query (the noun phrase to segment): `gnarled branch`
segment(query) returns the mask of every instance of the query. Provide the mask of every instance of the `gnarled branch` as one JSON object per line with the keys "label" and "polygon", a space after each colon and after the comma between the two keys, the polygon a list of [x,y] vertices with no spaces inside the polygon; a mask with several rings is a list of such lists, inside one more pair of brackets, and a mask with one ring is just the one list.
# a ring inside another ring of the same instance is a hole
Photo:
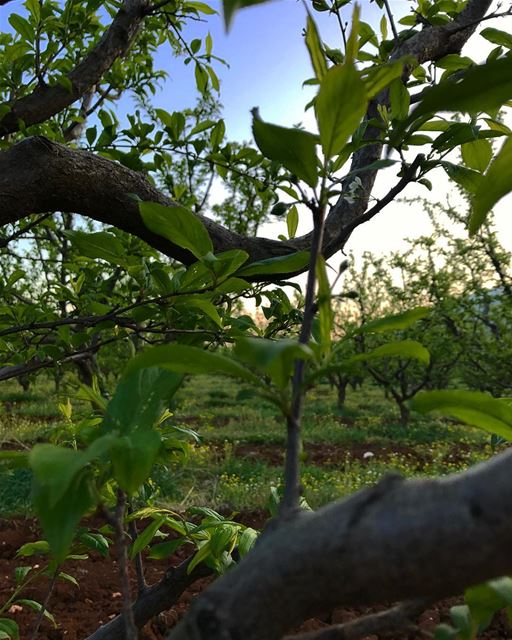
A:
{"label": "gnarled branch", "polygon": [[183,622],[168,635],[169,640],[219,640],[241,638],[245,640],[278,640],[287,632],[309,618],[339,606],[418,598],[436,599],[459,593],[467,586],[511,572],[510,540],[512,535],[512,478],[510,471],[512,452],[509,451],[466,472],[443,479],[405,480],[396,476],[387,477],[374,487],[327,506],[314,513],[306,513],[293,522],[269,532],[238,566],[216,582],[196,600]]}

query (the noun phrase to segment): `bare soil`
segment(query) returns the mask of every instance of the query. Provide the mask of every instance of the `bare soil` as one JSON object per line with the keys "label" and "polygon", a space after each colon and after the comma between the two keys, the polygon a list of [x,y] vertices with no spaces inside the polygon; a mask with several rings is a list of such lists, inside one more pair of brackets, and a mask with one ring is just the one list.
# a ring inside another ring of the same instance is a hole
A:
{"label": "bare soil", "polygon": [[[398,443],[394,443],[389,445],[377,443],[364,443],[334,444],[333,443],[304,443],[304,462],[309,465],[342,467],[348,461],[357,461],[369,463],[373,461],[386,462],[393,457],[400,456],[404,457],[413,469],[420,470],[433,461],[433,456],[427,451],[419,451],[410,446]],[[234,446],[233,451],[234,456],[264,462],[271,466],[283,466],[285,451],[283,445],[276,443],[241,443]],[[457,443],[448,449],[443,458],[443,462],[455,464],[465,461],[471,449],[483,448],[485,446],[476,444],[471,446],[465,443]],[[217,449],[219,456],[224,455],[224,447],[218,444]]]}

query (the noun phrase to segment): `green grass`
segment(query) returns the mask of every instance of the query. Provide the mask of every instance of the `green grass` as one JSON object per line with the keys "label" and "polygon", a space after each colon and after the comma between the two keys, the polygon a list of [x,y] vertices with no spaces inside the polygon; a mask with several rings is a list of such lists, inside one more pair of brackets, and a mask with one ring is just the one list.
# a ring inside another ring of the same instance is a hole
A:
{"label": "green grass", "polygon": [[[489,439],[480,431],[434,418],[414,418],[406,429],[398,423],[396,407],[385,398],[379,389],[367,386],[356,392],[349,392],[346,405],[341,413],[337,410],[334,393],[327,385],[320,385],[309,394],[304,413],[303,426],[303,442],[320,444],[334,453],[347,450],[346,457],[333,456],[339,462],[316,465],[305,459],[302,476],[305,496],[310,505],[314,508],[375,483],[386,473],[396,470],[405,476],[437,476],[461,470],[493,454],[484,444]],[[265,508],[271,487],[281,484],[282,467],[270,464],[257,455],[241,457],[233,453],[237,445],[250,443],[258,453],[258,446],[273,445],[278,452],[285,440],[285,423],[273,405],[249,394],[246,388],[228,378],[199,376],[187,380],[175,397],[173,421],[198,432],[201,442],[193,447],[184,463],[169,462],[168,466],[156,468],[152,478],[157,502],[181,509],[195,504],[235,510]],[[73,390],[69,387],[57,398],[50,383],[41,381],[26,395],[12,382],[0,388],[0,443],[23,447],[56,436],[65,441],[66,423],[57,408],[70,395],[76,418],[88,411],[87,404],[73,401]],[[0,468],[0,516],[30,512],[30,472],[22,469],[8,470]],[[385,458],[381,454],[366,460],[353,459],[349,454],[350,448],[362,449],[366,446],[398,452]],[[404,455],[410,449],[415,455]]]}

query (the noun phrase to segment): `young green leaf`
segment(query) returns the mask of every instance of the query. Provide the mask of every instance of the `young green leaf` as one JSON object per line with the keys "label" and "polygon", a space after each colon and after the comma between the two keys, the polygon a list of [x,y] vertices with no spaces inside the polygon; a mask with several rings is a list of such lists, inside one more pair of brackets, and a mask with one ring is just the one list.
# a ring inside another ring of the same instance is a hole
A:
{"label": "young green leaf", "polygon": [[317,27],[312,17],[308,14],[305,40],[311,60],[315,75],[318,80],[321,80],[327,72],[327,64]]}
{"label": "young green leaf", "polygon": [[26,543],[19,548],[16,554],[16,557],[29,557],[36,554],[40,554],[47,555],[50,551],[49,543],[45,540],[40,540],[35,542]]}
{"label": "young green leaf", "polygon": [[247,369],[234,360],[220,354],[187,345],[176,344],[154,347],[138,355],[129,362],[125,372],[125,377],[136,371],[148,367],[159,367],[179,373],[205,374],[203,373],[223,374],[245,380],[260,385],[259,378],[253,374]]}
{"label": "young green leaf", "polygon": [[512,604],[512,578],[505,576],[504,577],[489,581],[485,583],[468,588],[464,594],[464,599],[470,610],[471,616],[479,625],[484,624],[492,619],[493,615],[500,610]]}
{"label": "young green leaf", "polygon": [[364,79],[367,96],[370,99],[376,96],[381,91],[388,86],[395,80],[401,77],[403,70],[403,65],[401,61],[393,61],[395,62],[386,63],[376,67],[372,67],[366,70]]}
{"label": "young green leaf", "polygon": [[173,555],[178,548],[187,542],[186,538],[177,539],[162,543],[152,546],[148,554],[148,558],[157,560],[164,559]]}
{"label": "young green leaf", "polygon": [[235,275],[239,277],[260,276],[278,274],[284,274],[297,272],[303,270],[309,261],[309,252],[303,251],[280,257],[271,258],[256,262],[250,264],[237,271]]}
{"label": "young green leaf", "polygon": [[161,526],[165,523],[167,516],[164,515],[157,518],[142,531],[138,535],[131,547],[129,553],[130,558],[132,559],[146,547],[151,541]]}
{"label": "young green leaf", "polygon": [[74,247],[83,255],[87,257],[104,260],[114,265],[127,266],[128,262],[125,248],[122,242],[114,235],[104,231],[91,233],[87,233],[80,231],[64,231],[65,235],[70,239]]}
{"label": "young green leaf", "polygon": [[430,313],[431,309],[427,307],[417,307],[398,314],[387,316],[364,324],[359,330],[360,333],[379,333],[406,329],[419,320],[425,317]]}
{"label": "young green leaf", "polygon": [[[365,23],[360,23],[360,6],[356,3],[354,7],[352,18],[351,31],[347,43],[345,53],[345,62],[352,66],[355,62],[359,47],[359,32],[363,25],[374,35],[373,30],[370,26]],[[362,33],[360,37],[363,37]]]}
{"label": "young green leaf", "polygon": [[150,230],[189,251],[198,259],[213,251],[213,244],[204,225],[199,218],[187,209],[177,205],[169,208],[154,202],[139,202],[139,209],[144,223]]}
{"label": "young green leaf", "polygon": [[240,9],[259,4],[263,4],[269,0],[223,0],[224,21],[225,21],[226,30],[229,30],[231,23],[235,13]]}
{"label": "young green leaf", "polygon": [[118,437],[114,442],[111,448],[111,457],[114,469],[114,478],[122,489],[131,497],[148,478],[161,446],[161,437],[155,430],[145,430],[143,431],[133,431],[127,435]]}
{"label": "young green leaf", "polygon": [[411,340],[404,340],[386,343],[367,353],[358,354],[347,361],[349,363],[370,360],[392,357],[397,357],[409,359],[415,359],[426,365],[430,363],[430,355],[427,349],[417,341]]}
{"label": "young green leaf", "polygon": [[252,131],[257,145],[264,156],[281,164],[299,179],[303,180],[311,187],[315,187],[318,179],[318,162],[316,154],[317,137],[311,133],[297,128],[287,128],[264,122],[260,117],[257,109],[253,109],[253,118]]}
{"label": "young green leaf", "polygon": [[491,163],[487,172],[480,182],[474,196],[472,203],[472,211],[469,222],[469,228],[470,234],[476,233],[484,221],[488,213],[497,202],[512,190],[512,172],[510,168],[512,167],[512,138],[508,138],[497,155]]}
{"label": "young green leaf", "polygon": [[36,444],[31,451],[29,457],[29,463],[36,481],[44,484],[49,506],[52,506],[61,500],[76,476],[90,461],[89,457],[85,452],[50,444]]}
{"label": "young green leaf", "polygon": [[481,138],[461,145],[461,153],[464,164],[468,167],[482,173],[486,170],[493,155],[492,146],[488,139]]}
{"label": "young green leaf", "polygon": [[288,237],[292,239],[295,235],[298,227],[298,211],[296,206],[292,205],[289,210],[287,216],[287,225]]}
{"label": "young green leaf", "polygon": [[239,359],[267,374],[278,388],[284,389],[289,383],[295,360],[300,359],[304,360],[312,358],[312,352],[309,347],[289,339],[274,340],[259,338],[246,338],[238,340],[233,351]]}
{"label": "young green leaf", "polygon": [[32,42],[35,37],[34,29],[28,20],[19,15],[13,13],[9,16],[8,20],[10,24],[14,29],[18,33],[19,33],[26,42]]}
{"label": "young green leaf", "polygon": [[[55,561],[60,564],[66,558],[75,533],[76,528],[80,520],[95,503],[95,495],[93,491],[93,479],[90,469],[85,468],[75,474],[65,491],[61,493],[59,499],[55,500],[52,484],[36,477],[33,482],[33,502],[36,514],[40,520],[44,534],[49,544]],[[58,472],[53,468],[51,474],[58,478]]]}
{"label": "young green leaf", "polygon": [[124,376],[118,384],[113,397],[108,405],[103,423],[103,429],[107,431],[114,431],[124,434],[137,430],[151,430],[181,385],[184,375],[155,367],[149,367],[142,369],[135,370],[129,375]]}
{"label": "young green leaf", "polygon": [[495,110],[512,98],[512,59],[508,57],[477,66],[468,70],[460,80],[455,81],[450,78],[425,91],[423,98],[411,116],[413,118],[426,114],[440,111],[487,112]]}
{"label": "young green leaf", "polygon": [[0,618],[0,639],[3,638],[13,640],[19,640],[19,629],[18,625],[14,620],[6,618]]}
{"label": "young green leaf", "polygon": [[27,606],[38,612],[44,611],[43,612],[44,617],[51,621],[55,629],[57,626],[54,616],[47,609],[43,609],[43,605],[39,602],[35,601],[31,599],[22,598],[17,600],[18,604]]}
{"label": "young green leaf", "polygon": [[492,43],[501,46],[511,49],[512,47],[512,36],[510,33],[494,28],[490,27],[482,30],[479,35],[483,37]]}
{"label": "young green leaf", "polygon": [[359,72],[353,64],[346,63],[332,67],[323,77],[318,95],[315,104],[316,117],[319,129],[321,144],[325,157],[329,159],[338,154],[346,144],[351,134],[355,131],[366,111],[368,100],[365,85]]}
{"label": "young green leaf", "polygon": [[241,558],[245,556],[252,548],[256,542],[258,537],[258,533],[254,528],[247,527],[239,536],[237,545],[239,554]]}
{"label": "young green leaf", "polygon": [[190,563],[187,568],[187,574],[190,575],[196,566],[207,559],[212,553],[210,546],[209,541],[205,541],[201,546],[192,559]]}
{"label": "young green leaf", "polygon": [[464,189],[472,193],[476,192],[483,176],[478,172],[468,168],[445,161],[441,163],[441,164],[449,177]]}
{"label": "young green leaf", "polygon": [[447,390],[441,391],[421,392],[410,402],[410,406],[413,410],[423,413],[434,411],[450,416],[468,424],[478,427],[492,434],[496,434],[512,442],[512,407],[502,400],[496,399],[484,393],[470,391]]}
{"label": "young green leaf", "polygon": [[401,78],[397,78],[391,83],[389,92],[391,109],[391,115],[392,119],[405,120],[408,115],[410,103],[410,98],[409,93]]}

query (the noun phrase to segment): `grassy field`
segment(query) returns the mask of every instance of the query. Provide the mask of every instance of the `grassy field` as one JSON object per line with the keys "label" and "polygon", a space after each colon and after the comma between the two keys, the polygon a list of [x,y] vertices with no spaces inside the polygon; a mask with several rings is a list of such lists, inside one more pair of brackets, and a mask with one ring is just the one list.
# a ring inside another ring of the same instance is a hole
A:
{"label": "grassy field", "polygon": [[[398,424],[395,406],[385,399],[381,391],[370,386],[349,394],[343,412],[337,411],[335,395],[328,386],[319,386],[308,396],[303,425],[304,452],[303,459],[303,482],[305,498],[313,508],[375,482],[386,472],[395,471],[407,476],[443,475],[461,470],[492,455],[488,437],[477,430],[432,418],[414,418],[406,429]],[[269,498],[271,486],[280,486],[285,428],[276,409],[234,382],[226,378],[201,376],[189,379],[178,392],[172,410],[174,423],[196,431],[200,441],[192,446],[184,463],[170,462],[154,471],[152,482],[155,502],[181,509],[194,505],[205,505],[228,510],[263,509]],[[50,384],[41,381],[26,395],[16,383],[4,383],[0,390],[0,442],[3,448],[24,448],[37,441],[48,440],[63,442],[70,438],[70,428],[57,406],[70,396],[74,417],[89,411],[86,403],[74,400],[72,392],[57,398]],[[24,469],[8,470],[0,467],[0,516],[30,513],[30,472]]]}

